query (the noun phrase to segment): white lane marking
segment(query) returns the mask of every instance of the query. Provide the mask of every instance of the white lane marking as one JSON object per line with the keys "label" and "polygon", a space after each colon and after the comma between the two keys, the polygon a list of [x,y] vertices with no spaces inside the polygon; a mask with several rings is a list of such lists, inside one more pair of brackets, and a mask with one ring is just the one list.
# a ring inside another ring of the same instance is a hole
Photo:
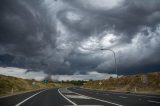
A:
{"label": "white lane marking", "polygon": [[58,90],[59,94],[72,104],[75,106],[77,106],[77,104],[72,101],[62,94],[58,88]]}
{"label": "white lane marking", "polygon": [[122,98],[126,98],[128,97],[120,96],[118,97]]}
{"label": "white lane marking", "polygon": [[160,103],[160,102],[157,101],[147,100],[149,102],[156,103]]}
{"label": "white lane marking", "polygon": [[[16,93],[12,95],[0,96],[0,100],[1,99],[9,97],[16,96],[27,93],[37,91],[39,90],[34,90],[32,91],[26,91],[18,93]],[[42,90],[42,89],[41,88],[41,90]]]}
{"label": "white lane marking", "polygon": [[78,95],[77,95],[64,95],[69,98],[82,99],[92,99],[87,97],[86,96]]}
{"label": "white lane marking", "polygon": [[19,103],[14,106],[19,106],[28,100],[37,95],[47,90],[43,90],[39,92],[34,94],[34,95],[31,96],[25,99]]}
{"label": "white lane marking", "polygon": [[73,93],[84,96],[88,97],[95,100],[107,103],[112,104],[118,106],[124,106],[122,105],[108,101],[95,98],[88,96],[77,93],[72,91]]}
{"label": "white lane marking", "polygon": [[[129,95],[136,96],[147,97],[156,98],[160,98],[159,96],[146,95],[142,94],[129,94],[123,93],[113,92],[109,92],[112,94],[118,94]],[[93,90],[88,88],[81,88],[83,89],[87,89],[92,91],[96,91],[97,90]]]}
{"label": "white lane marking", "polygon": [[70,91],[65,88],[63,88],[62,90],[61,88],[61,93],[74,93]]}

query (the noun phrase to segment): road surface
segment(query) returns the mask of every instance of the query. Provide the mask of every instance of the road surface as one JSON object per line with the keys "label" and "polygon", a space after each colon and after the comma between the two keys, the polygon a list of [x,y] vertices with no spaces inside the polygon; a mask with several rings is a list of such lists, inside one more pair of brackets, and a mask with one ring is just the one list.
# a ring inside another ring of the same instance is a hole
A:
{"label": "road surface", "polygon": [[73,88],[55,88],[42,90],[31,92],[26,93],[12,96],[1,98],[0,99],[0,106],[64,106],[69,105],[67,106],[76,105],[80,105],[87,106],[87,105],[94,106],[92,105],[99,106],[160,106],[160,96],[154,95],[145,95],[125,93],[119,93],[107,91],[103,91],[87,89],[84,89],[76,87],[71,87]]}

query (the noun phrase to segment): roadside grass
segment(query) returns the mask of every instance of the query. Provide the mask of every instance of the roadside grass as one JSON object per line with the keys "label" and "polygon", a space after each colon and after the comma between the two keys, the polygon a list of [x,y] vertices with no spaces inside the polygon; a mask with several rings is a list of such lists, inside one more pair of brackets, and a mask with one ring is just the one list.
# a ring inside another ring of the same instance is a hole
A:
{"label": "roadside grass", "polygon": [[[146,93],[151,93],[160,94],[160,72],[152,72],[154,73],[141,74],[135,75],[123,76],[119,78],[112,78],[104,80],[89,81],[82,86],[82,87],[87,88],[98,89],[105,90],[120,91],[125,92],[129,92]],[[103,84],[99,85],[99,83],[100,82]]]}
{"label": "roadside grass", "polygon": [[55,86],[53,82],[50,82],[46,84],[42,83],[44,82],[38,81],[25,79],[19,78],[8,76],[0,75],[0,96],[5,95],[13,94],[14,93],[28,91],[41,89],[46,88],[53,87]]}

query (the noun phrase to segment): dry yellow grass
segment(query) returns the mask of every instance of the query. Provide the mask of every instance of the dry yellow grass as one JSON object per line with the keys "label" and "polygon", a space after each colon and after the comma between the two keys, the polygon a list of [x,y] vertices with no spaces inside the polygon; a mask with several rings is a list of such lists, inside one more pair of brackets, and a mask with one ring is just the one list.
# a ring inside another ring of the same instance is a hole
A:
{"label": "dry yellow grass", "polygon": [[[24,91],[34,90],[46,88],[50,87],[54,87],[55,86],[54,83],[50,83],[52,82],[45,84],[44,83],[40,81],[30,80],[18,78],[8,76],[0,75],[0,95],[11,94],[12,90],[14,93]],[[32,83],[34,82],[35,84]]]}
{"label": "dry yellow grass", "polygon": [[[83,85],[83,87],[89,88],[100,89],[108,90],[123,91],[138,92],[142,92],[146,93],[144,92],[160,93],[160,72],[154,72],[152,73],[148,73],[144,75],[145,74],[136,75],[124,76],[117,79],[118,78],[112,78],[105,80],[90,81]],[[99,82],[102,82],[102,85],[99,85]]]}

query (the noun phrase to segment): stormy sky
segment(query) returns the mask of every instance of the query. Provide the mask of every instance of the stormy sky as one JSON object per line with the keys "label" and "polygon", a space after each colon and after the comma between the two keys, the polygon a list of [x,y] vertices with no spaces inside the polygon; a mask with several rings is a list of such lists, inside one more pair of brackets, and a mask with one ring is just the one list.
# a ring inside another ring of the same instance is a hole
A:
{"label": "stormy sky", "polygon": [[[0,3],[0,67],[15,67],[26,70],[25,73],[42,73],[45,75],[61,75],[59,76],[68,75],[97,75],[91,73],[104,74],[115,74],[115,67],[113,53],[109,51],[102,51],[99,49],[104,48],[114,50],[116,55],[118,70],[118,75],[123,75],[160,71],[160,0],[13,0],[1,0]],[[5,73],[9,72],[7,69]],[[4,71],[0,73],[4,73]]]}

